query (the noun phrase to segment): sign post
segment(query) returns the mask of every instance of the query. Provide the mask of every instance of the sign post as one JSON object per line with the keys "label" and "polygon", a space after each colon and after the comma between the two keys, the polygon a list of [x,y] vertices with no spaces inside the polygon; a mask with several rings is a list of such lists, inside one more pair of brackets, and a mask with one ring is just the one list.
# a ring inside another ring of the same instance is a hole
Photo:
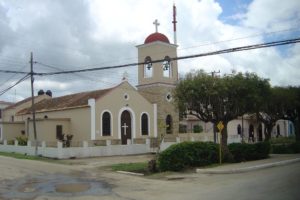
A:
{"label": "sign post", "polygon": [[222,145],[221,138],[222,130],[224,129],[224,125],[222,121],[220,121],[217,125],[217,127],[219,131],[220,135],[219,133],[219,163],[222,164],[222,152],[221,148],[222,150]]}

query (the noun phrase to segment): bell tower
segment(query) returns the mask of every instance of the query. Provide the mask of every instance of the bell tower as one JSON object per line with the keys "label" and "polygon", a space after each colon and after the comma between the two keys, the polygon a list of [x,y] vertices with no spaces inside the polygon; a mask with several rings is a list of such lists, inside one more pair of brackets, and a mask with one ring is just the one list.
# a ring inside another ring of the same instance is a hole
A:
{"label": "bell tower", "polygon": [[157,104],[157,115],[158,133],[163,134],[178,134],[179,130],[179,115],[172,97],[174,88],[175,88],[178,81],[178,71],[177,60],[171,59],[177,57],[177,45],[170,43],[168,38],[163,34],[158,32],[158,27],[159,23],[156,19],[153,24],[155,25],[155,32],[149,35],[145,40],[143,44],[137,46],[138,52],[138,62],[143,64],[138,65],[138,83],[137,87],[139,92],[152,103]]}

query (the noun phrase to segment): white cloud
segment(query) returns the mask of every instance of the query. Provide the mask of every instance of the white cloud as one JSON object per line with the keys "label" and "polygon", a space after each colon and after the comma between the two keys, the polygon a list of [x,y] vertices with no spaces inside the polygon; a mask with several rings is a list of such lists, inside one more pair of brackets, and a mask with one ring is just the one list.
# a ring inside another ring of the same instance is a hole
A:
{"label": "white cloud", "polygon": [[300,7],[300,0],[287,0],[283,1],[275,0],[277,1],[271,0],[254,0],[250,5],[244,21],[244,25],[247,26],[259,29],[266,31],[272,31],[276,30],[281,29],[293,28],[298,25],[299,27]]}
{"label": "white cloud", "polygon": [[[137,52],[135,45],[142,44],[147,36],[154,31],[153,20],[158,19],[160,23],[159,30],[173,41],[172,22],[172,9],[173,1],[149,0],[114,0],[108,1],[86,0],[75,1],[69,0],[60,1],[56,0],[45,0],[13,1],[0,0],[0,69],[4,69],[23,70],[29,69],[28,63],[30,51],[34,51],[34,60],[51,65],[62,70],[104,66],[137,62]],[[245,9],[236,16],[237,24],[229,24],[219,19],[224,9],[218,2],[211,0],[176,0],[177,12],[177,38],[179,46],[178,56],[188,55],[264,42],[265,37],[256,34],[294,27],[300,20],[299,0],[282,1],[264,0],[255,0]],[[184,73],[194,69],[203,69],[208,72],[221,70],[222,73],[230,73],[232,69],[243,72],[248,71],[254,72],[263,77],[271,79],[272,84],[281,85],[299,85],[300,70],[297,68],[300,62],[299,45],[297,44],[291,47],[287,46],[284,53],[275,48],[271,48],[197,58],[179,62],[179,71]],[[63,75],[37,78],[36,89],[52,90],[55,96],[69,93],[96,89],[111,86],[120,82],[124,71],[128,72],[131,83],[136,85],[137,73],[135,67],[110,71],[101,71],[76,75]],[[21,84],[17,89],[19,96],[29,97],[29,84]],[[54,72],[58,70],[40,65],[34,65],[36,71]],[[12,91],[1,97],[11,100],[14,92]],[[0,74],[0,83],[7,79],[6,75]],[[15,76],[5,86],[9,85],[11,81],[15,81],[21,76]],[[5,88],[1,85],[0,90]],[[256,37],[246,37],[256,35]],[[244,38],[236,40],[231,39]]]}

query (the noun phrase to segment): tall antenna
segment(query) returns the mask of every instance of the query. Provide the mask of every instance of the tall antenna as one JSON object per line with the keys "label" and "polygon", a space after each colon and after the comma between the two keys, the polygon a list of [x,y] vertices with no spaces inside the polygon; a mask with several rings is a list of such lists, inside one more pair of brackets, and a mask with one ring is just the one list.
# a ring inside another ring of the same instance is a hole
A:
{"label": "tall antenna", "polygon": [[173,7],[173,22],[172,20],[173,25],[174,37],[174,43],[176,46],[177,42],[176,29],[176,22],[177,24],[176,17],[176,7],[174,2]]}

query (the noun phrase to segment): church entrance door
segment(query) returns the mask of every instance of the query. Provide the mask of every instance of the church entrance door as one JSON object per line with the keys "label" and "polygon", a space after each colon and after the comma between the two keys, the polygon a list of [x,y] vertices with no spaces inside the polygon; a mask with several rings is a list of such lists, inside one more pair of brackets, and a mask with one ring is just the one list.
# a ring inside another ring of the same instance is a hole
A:
{"label": "church entrance door", "polygon": [[132,131],[131,122],[131,116],[129,112],[130,111],[125,110],[121,115],[121,137],[122,145],[126,145],[127,144],[127,140],[130,139],[131,139],[131,129]]}

